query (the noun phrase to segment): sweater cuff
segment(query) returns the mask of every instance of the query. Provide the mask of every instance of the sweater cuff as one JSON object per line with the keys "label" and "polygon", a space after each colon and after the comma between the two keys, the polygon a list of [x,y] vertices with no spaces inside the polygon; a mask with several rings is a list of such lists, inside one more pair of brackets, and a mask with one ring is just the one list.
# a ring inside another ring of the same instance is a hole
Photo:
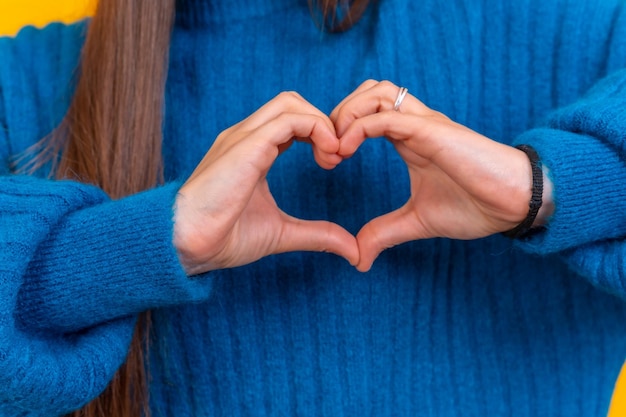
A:
{"label": "sweater cuff", "polygon": [[585,135],[553,129],[544,128],[529,131],[517,138],[514,144],[528,144],[534,147],[540,156],[542,162],[549,170],[549,174],[553,184],[553,194],[555,209],[544,231],[517,243],[520,247],[527,251],[542,254],[558,252],[592,242],[626,236],[626,170],[623,162],[613,147],[595,138]]}
{"label": "sweater cuff", "polygon": [[199,277],[189,278],[183,270],[172,242],[174,200],[180,184],[174,183],[119,200],[107,202],[77,211],[69,215],[52,231],[52,235],[42,243],[29,267],[18,300],[19,319],[28,327],[63,332],[74,331],[150,309],[205,300],[211,292],[212,281]]}

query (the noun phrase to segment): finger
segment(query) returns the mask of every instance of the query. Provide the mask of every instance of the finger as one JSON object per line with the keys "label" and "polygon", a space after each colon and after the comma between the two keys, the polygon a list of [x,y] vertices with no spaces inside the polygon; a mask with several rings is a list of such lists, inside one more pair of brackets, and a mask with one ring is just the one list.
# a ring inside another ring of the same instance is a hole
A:
{"label": "finger", "polygon": [[368,79],[359,85],[356,89],[343,99],[340,103],[336,105],[332,112],[330,113],[329,117],[333,123],[335,123],[338,112],[343,105],[354,97],[362,92],[367,90],[371,88],[379,83],[379,81],[372,79]]}
{"label": "finger", "polygon": [[229,132],[234,138],[222,136],[219,144],[215,143],[203,159],[190,178],[191,179],[200,174],[206,167],[216,164],[224,165],[248,163],[258,171],[259,176],[264,175],[269,169],[279,155],[287,150],[295,140],[304,141],[312,145],[317,163],[325,169],[332,169],[343,159],[336,154],[339,149],[339,142],[334,133],[334,128],[328,126],[323,117],[309,114],[285,113],[280,113],[277,117],[249,132]]}
{"label": "finger", "polygon": [[423,120],[417,116],[409,115],[392,111],[388,111],[381,113],[377,113],[359,118],[353,122],[340,138],[338,154],[344,157],[352,156],[366,139],[371,138],[386,137],[397,140],[405,140],[414,137],[418,129],[426,126]]}
{"label": "finger", "polygon": [[[319,147],[315,146],[312,140],[309,138],[296,137],[295,140],[312,145],[312,149],[315,160],[319,166],[325,169],[331,169],[335,168],[338,164],[342,162],[344,158],[343,158],[336,153],[330,153],[322,152]],[[289,147],[290,143],[287,145],[281,145],[280,147],[281,153]]]}
{"label": "finger", "polygon": [[316,162],[321,168],[329,170],[333,169],[343,161],[344,159],[336,153],[326,153],[320,152],[317,147],[312,147],[314,158]]}
{"label": "finger", "polygon": [[[352,155],[366,138],[383,136],[394,140],[397,147],[401,142],[409,152],[401,154],[405,161],[414,158],[425,159],[435,164],[455,180],[466,184],[470,178],[472,184],[479,185],[476,174],[481,173],[486,175],[507,176],[510,167],[502,161],[517,160],[517,153],[510,155],[514,148],[494,141],[464,126],[454,122],[438,112],[432,112],[427,116],[416,116],[392,111],[388,111],[360,118],[353,123],[345,134],[341,137],[339,154],[343,156]],[[412,157],[408,158],[407,153],[413,153]]]}
{"label": "finger", "polygon": [[[331,120],[334,122],[338,136],[341,137],[351,124],[356,120],[362,117],[384,111],[393,110],[400,88],[394,84],[388,81],[383,81],[368,89],[364,90],[353,96],[342,105]],[[433,111],[411,94],[407,94],[402,102],[399,112],[417,115],[426,115]]]}
{"label": "finger", "polygon": [[399,209],[378,217],[372,220],[362,227],[356,237],[360,253],[360,259],[356,267],[359,271],[364,272],[368,271],[371,267],[373,263],[382,251],[397,245],[420,238],[424,238],[421,225],[418,218],[412,210],[407,204]]}
{"label": "finger", "polygon": [[287,219],[282,236],[281,241],[275,253],[280,253],[296,251],[304,251],[327,252],[335,254],[344,258],[353,266],[358,264],[359,260],[359,251],[355,237],[340,226],[334,223],[326,221],[311,221],[298,219],[287,215]]}
{"label": "finger", "polygon": [[312,114],[281,113],[278,117],[261,126],[249,134],[249,140],[245,141],[246,152],[257,150],[256,158],[262,170],[268,170],[278,155],[280,150],[295,137],[302,138],[309,138],[314,148],[317,162],[324,167],[334,167],[341,158],[336,155],[339,148],[339,142],[331,128],[325,123],[324,118]]}
{"label": "finger", "polygon": [[341,156],[352,155],[367,138],[384,137],[398,141],[406,141],[407,146],[424,158],[430,159],[444,148],[458,145],[462,137],[467,135],[468,129],[454,123],[437,112],[433,112],[428,116],[420,116],[392,111],[386,111],[359,118],[354,121],[340,139],[340,148],[338,152]]}
{"label": "finger", "polygon": [[[270,135],[277,140],[266,143],[277,145],[279,155],[291,146],[293,139],[307,141],[313,145],[314,158],[321,167],[327,169],[333,168],[344,159],[336,155],[338,148],[338,141],[332,122],[325,114],[309,103],[296,92],[283,92],[267,103],[246,119],[221,133],[201,163],[209,162],[238,147],[241,141],[245,141],[249,146],[249,138],[254,135],[264,141],[264,135]],[[298,114],[314,116],[318,118],[316,132],[331,132],[333,135],[324,135],[325,138],[315,141],[306,140],[308,137],[294,131],[293,126],[299,122],[290,123],[285,132],[277,132],[276,128],[281,129],[276,123],[285,120],[284,114]],[[274,151],[268,153],[269,159],[263,158],[261,162],[265,170],[275,159],[277,155]],[[321,124],[325,125],[326,129],[322,128]],[[271,125],[268,130],[266,125]]]}
{"label": "finger", "polygon": [[261,107],[238,125],[238,129],[248,130],[250,131],[258,128],[262,125],[277,117],[283,113],[298,113],[315,115],[323,119],[329,129],[334,130],[334,126],[326,114],[322,112],[306,100],[299,94],[293,91],[282,92]]}

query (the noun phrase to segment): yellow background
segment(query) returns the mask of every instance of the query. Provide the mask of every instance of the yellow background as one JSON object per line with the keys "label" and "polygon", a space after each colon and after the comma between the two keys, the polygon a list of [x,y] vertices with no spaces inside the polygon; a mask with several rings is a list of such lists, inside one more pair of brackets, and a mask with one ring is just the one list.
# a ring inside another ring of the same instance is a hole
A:
{"label": "yellow background", "polygon": [[[94,10],[95,0],[58,0],[54,1],[46,0],[0,0],[0,35],[14,35],[23,25],[32,24],[38,26],[42,26],[52,21],[71,22],[91,14]],[[620,379],[617,384],[609,417],[626,417],[626,365]]]}

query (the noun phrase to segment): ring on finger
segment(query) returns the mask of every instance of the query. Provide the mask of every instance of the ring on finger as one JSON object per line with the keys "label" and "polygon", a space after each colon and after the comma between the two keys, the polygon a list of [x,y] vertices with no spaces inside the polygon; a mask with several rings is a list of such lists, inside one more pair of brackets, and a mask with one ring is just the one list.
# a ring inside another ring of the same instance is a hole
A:
{"label": "ring on finger", "polygon": [[393,109],[395,111],[399,111],[400,106],[408,92],[408,89],[405,87],[400,87],[398,93]]}

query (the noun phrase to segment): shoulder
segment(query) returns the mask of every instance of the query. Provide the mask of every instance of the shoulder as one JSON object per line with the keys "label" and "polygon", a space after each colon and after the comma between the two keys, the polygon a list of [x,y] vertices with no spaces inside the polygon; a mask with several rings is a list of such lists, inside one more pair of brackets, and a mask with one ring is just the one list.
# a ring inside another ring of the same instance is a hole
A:
{"label": "shoulder", "polygon": [[48,95],[61,86],[63,81],[69,81],[78,63],[81,49],[86,31],[87,21],[82,21],[75,24],[67,25],[60,23],[53,23],[41,29],[30,26],[24,28],[14,37],[6,37],[0,38],[0,85],[5,95],[14,89],[39,91],[42,95]]}
{"label": "shoulder", "polygon": [[33,26],[26,26],[19,31],[17,35],[11,36],[0,37],[0,53],[6,56],[12,56],[30,61],[38,58],[33,54],[43,54],[46,56],[56,56],[62,58],[63,55],[74,52],[79,49],[85,34],[88,20],[83,20],[73,24],[52,23],[42,28],[38,28]]}
{"label": "shoulder", "polygon": [[86,31],[87,21],[83,21],[70,25],[54,23],[40,29],[33,27],[25,27],[14,37],[0,37],[0,131],[0,153],[6,154],[20,152],[49,132],[58,122],[67,109],[72,91],[72,81],[79,61],[80,53]]}

